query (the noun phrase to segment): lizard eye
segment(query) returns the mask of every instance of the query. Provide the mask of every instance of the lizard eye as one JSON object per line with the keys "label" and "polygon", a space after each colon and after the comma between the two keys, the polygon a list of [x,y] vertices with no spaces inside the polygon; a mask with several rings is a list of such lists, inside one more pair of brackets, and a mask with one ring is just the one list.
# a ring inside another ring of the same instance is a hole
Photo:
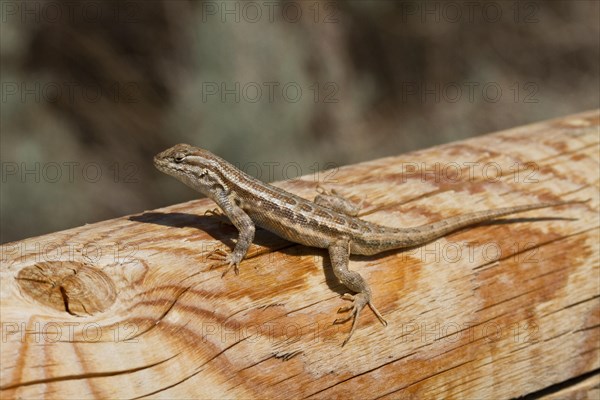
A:
{"label": "lizard eye", "polygon": [[174,160],[177,163],[181,163],[185,159],[185,155],[180,153],[175,155]]}

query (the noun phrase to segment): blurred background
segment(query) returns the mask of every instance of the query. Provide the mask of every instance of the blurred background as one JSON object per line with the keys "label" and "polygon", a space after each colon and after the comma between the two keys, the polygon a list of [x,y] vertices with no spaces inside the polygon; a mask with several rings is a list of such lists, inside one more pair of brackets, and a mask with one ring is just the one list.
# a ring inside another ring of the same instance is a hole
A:
{"label": "blurred background", "polygon": [[189,1],[185,0],[125,1],[2,1],[0,9],[1,33],[1,148],[0,239],[3,243],[197,198],[198,194],[152,167],[152,155],[174,144],[184,141],[210,150],[266,181],[292,178],[328,168],[401,153],[550,118],[600,107],[600,10],[598,1],[255,1]]}

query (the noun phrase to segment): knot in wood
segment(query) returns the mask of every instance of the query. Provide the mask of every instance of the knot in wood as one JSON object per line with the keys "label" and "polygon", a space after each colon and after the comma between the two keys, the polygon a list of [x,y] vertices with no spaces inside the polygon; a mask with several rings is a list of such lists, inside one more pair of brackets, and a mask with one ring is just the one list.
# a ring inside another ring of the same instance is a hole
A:
{"label": "knot in wood", "polygon": [[26,267],[19,271],[16,280],[22,291],[38,302],[59,311],[63,311],[76,316],[84,316],[96,314],[107,310],[114,302],[116,298],[115,285],[109,276],[98,268],[84,263],[72,261],[64,262],[41,262]]}

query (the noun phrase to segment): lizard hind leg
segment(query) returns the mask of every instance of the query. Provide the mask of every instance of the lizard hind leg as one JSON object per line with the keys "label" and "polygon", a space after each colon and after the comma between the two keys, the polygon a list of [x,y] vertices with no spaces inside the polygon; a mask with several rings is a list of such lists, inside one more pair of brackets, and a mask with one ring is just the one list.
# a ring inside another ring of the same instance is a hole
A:
{"label": "lizard hind leg", "polygon": [[363,205],[364,199],[358,204],[344,197],[333,189],[329,190],[326,189],[321,186],[317,186],[318,195],[314,198],[314,202],[319,205],[323,206],[352,217],[357,216]]}
{"label": "lizard hind leg", "polygon": [[334,321],[334,325],[344,323],[352,319],[352,325],[349,333],[342,345],[343,346],[349,341],[355,331],[359,317],[363,308],[368,305],[383,325],[386,327],[387,323],[372,303],[371,298],[371,291],[368,284],[361,275],[354,271],[348,270],[350,242],[346,240],[339,240],[328,248],[331,262],[335,276],[348,288],[357,294],[353,295],[346,293],[341,297],[345,300],[353,301],[352,305],[340,308],[337,313],[350,313],[345,317],[339,318]]}

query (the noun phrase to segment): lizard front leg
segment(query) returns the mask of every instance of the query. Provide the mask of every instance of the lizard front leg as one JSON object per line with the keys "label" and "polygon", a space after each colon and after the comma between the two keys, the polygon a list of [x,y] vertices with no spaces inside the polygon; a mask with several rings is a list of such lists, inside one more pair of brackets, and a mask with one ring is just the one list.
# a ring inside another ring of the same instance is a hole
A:
{"label": "lizard front leg", "polygon": [[255,227],[254,223],[251,219],[238,204],[234,201],[224,192],[221,192],[213,199],[237,229],[239,233],[238,239],[232,253],[220,252],[224,253],[222,258],[228,266],[223,275],[223,276],[233,267],[236,274],[239,274],[239,264],[245,256],[254,238],[255,231]]}
{"label": "lizard front leg", "polygon": [[352,326],[349,334],[342,344],[343,347],[349,340],[355,331],[358,319],[363,308],[368,305],[383,325],[386,327],[387,323],[372,303],[371,298],[371,291],[369,285],[359,273],[348,269],[350,250],[350,244],[349,240],[339,240],[328,248],[331,262],[335,276],[348,288],[357,294],[352,295],[347,293],[342,296],[343,299],[352,301],[353,305],[340,308],[337,313],[349,312],[348,316],[343,318],[339,318],[334,321],[334,324],[340,324],[352,319]]}
{"label": "lizard front leg", "polygon": [[364,198],[361,202],[357,204],[341,195],[333,189],[329,191],[320,186],[317,186],[318,195],[314,199],[315,203],[352,217],[357,216],[364,202]]}

